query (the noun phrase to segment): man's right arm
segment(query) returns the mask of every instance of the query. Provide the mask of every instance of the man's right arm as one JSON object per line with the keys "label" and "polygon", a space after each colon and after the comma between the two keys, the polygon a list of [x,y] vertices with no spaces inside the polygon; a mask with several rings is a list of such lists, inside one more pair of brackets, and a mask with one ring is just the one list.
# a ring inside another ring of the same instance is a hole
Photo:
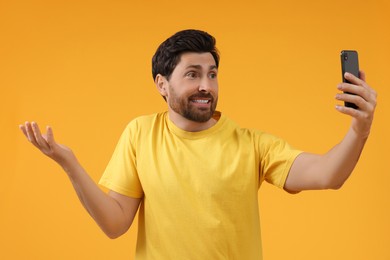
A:
{"label": "man's right arm", "polygon": [[67,174],[82,204],[95,221],[109,238],[116,238],[125,233],[131,225],[142,198],[133,198],[111,191],[107,194],[102,191],[98,186],[90,177],[82,167],[73,153],[68,147],[55,142],[52,129],[48,126],[46,135],[42,135],[37,124],[33,122],[31,123],[27,122],[23,125],[20,125],[20,128],[29,141],[43,153],[58,163],[64,170]]}

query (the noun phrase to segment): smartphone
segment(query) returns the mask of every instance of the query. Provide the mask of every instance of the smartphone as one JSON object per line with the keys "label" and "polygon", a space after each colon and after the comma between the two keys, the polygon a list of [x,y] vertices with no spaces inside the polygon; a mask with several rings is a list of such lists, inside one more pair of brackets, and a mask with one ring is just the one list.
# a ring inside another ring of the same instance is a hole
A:
{"label": "smartphone", "polygon": [[[359,72],[358,55],[357,51],[353,50],[343,50],[342,49],[341,54],[342,78],[343,82],[350,83],[352,82],[347,81],[344,77],[345,72],[348,72],[354,75],[359,78]],[[353,109],[358,109],[358,108],[354,103],[346,102],[345,101],[345,106],[348,107],[355,108]],[[350,94],[352,93],[344,92]]]}

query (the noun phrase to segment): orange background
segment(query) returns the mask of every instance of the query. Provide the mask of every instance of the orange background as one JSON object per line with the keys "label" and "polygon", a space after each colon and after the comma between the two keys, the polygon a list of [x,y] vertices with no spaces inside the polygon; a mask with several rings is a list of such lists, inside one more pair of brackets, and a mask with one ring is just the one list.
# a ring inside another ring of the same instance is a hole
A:
{"label": "orange background", "polygon": [[336,86],[341,80],[339,51],[343,49],[357,49],[360,56],[360,67],[366,71],[368,83],[379,92],[377,112],[371,135],[356,170],[340,191],[312,191],[292,196],[265,183],[259,191],[264,253],[265,260],[292,259],[390,259],[389,160],[389,114],[390,6],[387,0],[353,1],[211,1],[10,1],[2,0],[0,4],[0,110],[1,176],[0,203],[0,259],[133,259],[136,236],[136,224],[124,236],[116,240],[106,238],[80,204],[66,176],[59,167],[31,146],[18,129],[18,125],[26,120],[35,120],[43,126],[52,125],[57,140],[71,147],[94,180],[98,181],[127,122],[137,116],[165,110],[167,106],[155,89],[151,74],[151,58],[160,43],[178,30],[190,28],[204,29],[215,36],[221,53],[219,109],[243,127],[260,129],[282,137],[298,148],[311,152],[324,153],[341,139],[349,127],[350,119],[334,110]]}

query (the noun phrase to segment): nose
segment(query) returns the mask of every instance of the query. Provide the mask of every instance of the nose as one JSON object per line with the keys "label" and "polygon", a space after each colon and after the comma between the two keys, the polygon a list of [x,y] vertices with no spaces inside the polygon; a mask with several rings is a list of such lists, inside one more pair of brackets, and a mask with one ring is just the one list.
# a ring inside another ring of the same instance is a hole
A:
{"label": "nose", "polygon": [[212,82],[211,81],[209,78],[206,77],[202,79],[199,83],[199,91],[202,92],[209,93],[212,88],[213,88],[213,84],[216,84]]}

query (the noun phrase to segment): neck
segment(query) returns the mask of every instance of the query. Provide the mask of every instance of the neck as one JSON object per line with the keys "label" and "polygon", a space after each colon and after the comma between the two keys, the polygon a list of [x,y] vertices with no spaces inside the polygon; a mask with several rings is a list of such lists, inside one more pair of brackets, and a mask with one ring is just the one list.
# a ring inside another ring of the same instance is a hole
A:
{"label": "neck", "polygon": [[179,114],[170,109],[169,110],[168,112],[169,118],[176,126],[185,131],[192,132],[196,132],[205,130],[213,126],[218,122],[215,118],[211,117],[208,121],[204,122],[196,122],[183,117]]}

